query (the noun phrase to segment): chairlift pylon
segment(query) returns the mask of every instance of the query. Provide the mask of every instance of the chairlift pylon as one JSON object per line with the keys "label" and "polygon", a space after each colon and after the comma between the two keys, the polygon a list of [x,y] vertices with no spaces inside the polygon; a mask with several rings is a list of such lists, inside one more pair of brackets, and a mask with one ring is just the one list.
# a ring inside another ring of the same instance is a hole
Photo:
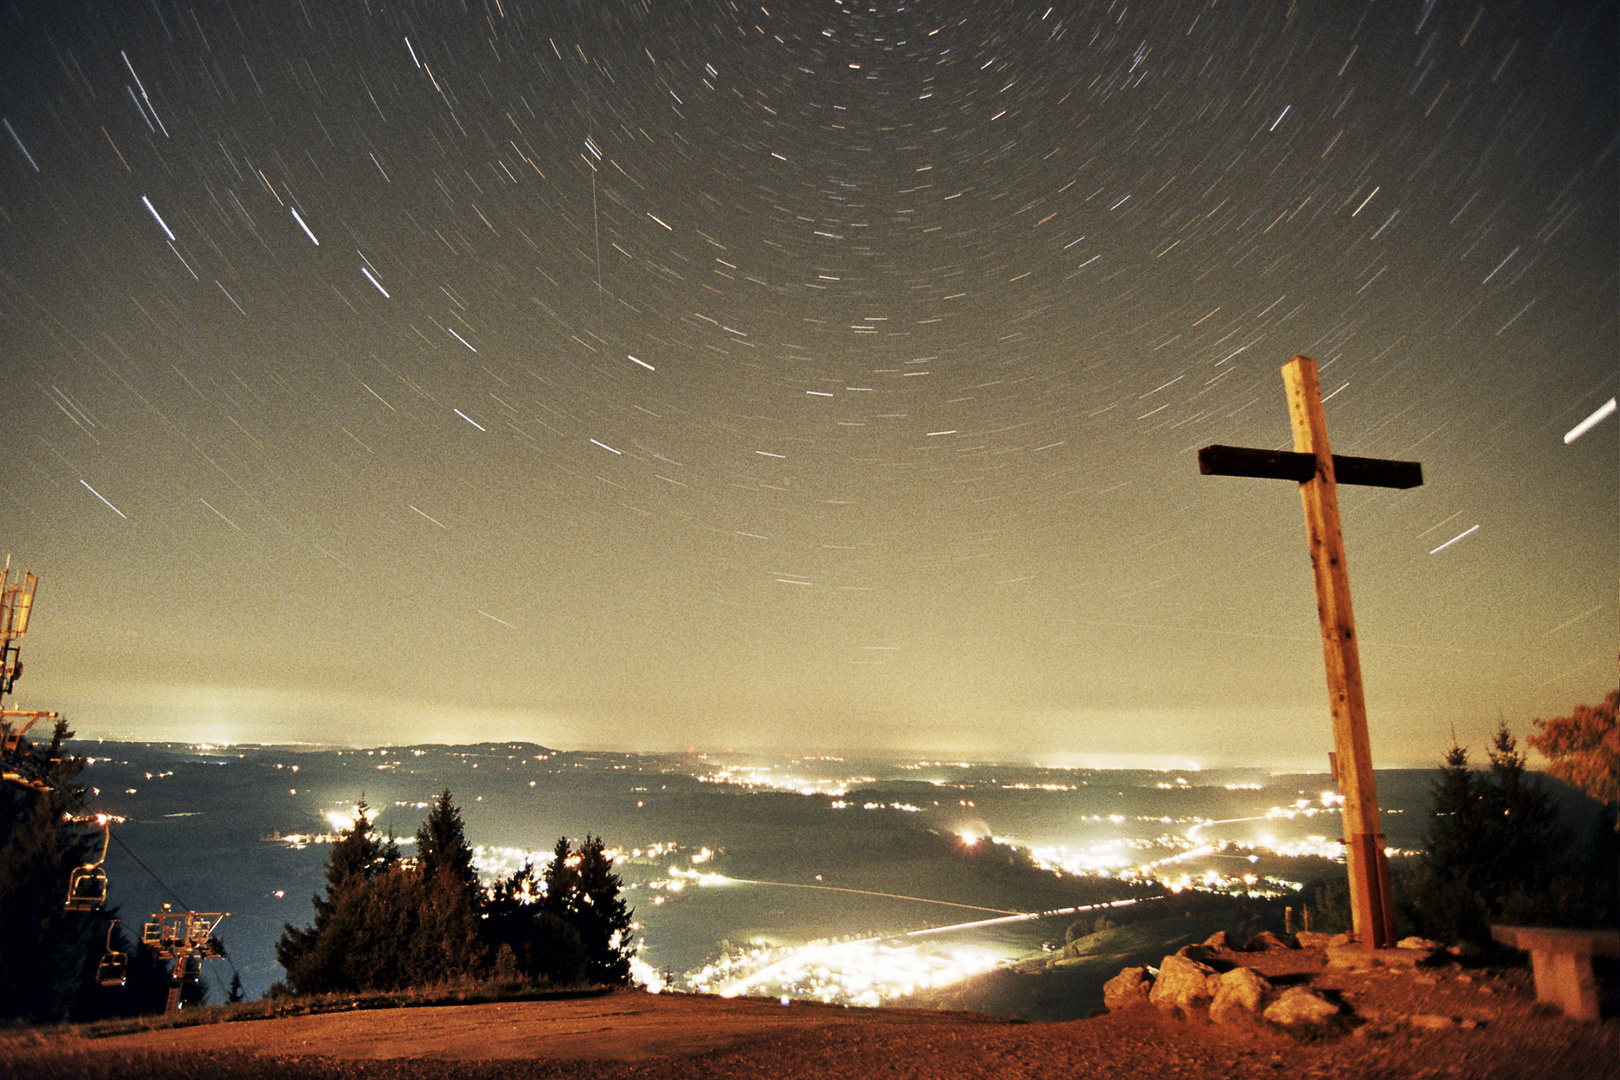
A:
{"label": "chairlift pylon", "polygon": [[24,736],[38,719],[57,719],[56,711],[24,710],[3,707],[3,697],[13,692],[15,681],[21,676],[23,669],[17,642],[26,631],[38,581],[37,575],[25,571],[15,582],[10,575],[10,555],[0,570],[0,757],[7,767],[0,770],[0,783],[14,784],[41,793],[51,790],[43,777],[32,775],[37,769],[18,767],[26,757]]}
{"label": "chairlift pylon", "polygon": [[210,912],[175,911],[165,902],[159,912],[153,914],[143,928],[142,942],[158,960],[174,960],[170,989],[164,1012],[172,1011],[178,1007],[181,988],[185,982],[197,980],[201,975],[203,958],[225,956],[223,948],[213,931],[228,913]]}

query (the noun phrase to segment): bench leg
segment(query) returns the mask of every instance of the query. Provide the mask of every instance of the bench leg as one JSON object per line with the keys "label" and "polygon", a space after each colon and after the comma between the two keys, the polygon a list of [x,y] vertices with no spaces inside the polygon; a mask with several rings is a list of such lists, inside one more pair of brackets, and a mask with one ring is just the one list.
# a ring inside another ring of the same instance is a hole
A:
{"label": "bench leg", "polygon": [[1600,1017],[1597,981],[1590,954],[1547,950],[1532,950],[1531,954],[1537,1000],[1557,1006],[1570,1018],[1585,1021],[1597,1021]]}

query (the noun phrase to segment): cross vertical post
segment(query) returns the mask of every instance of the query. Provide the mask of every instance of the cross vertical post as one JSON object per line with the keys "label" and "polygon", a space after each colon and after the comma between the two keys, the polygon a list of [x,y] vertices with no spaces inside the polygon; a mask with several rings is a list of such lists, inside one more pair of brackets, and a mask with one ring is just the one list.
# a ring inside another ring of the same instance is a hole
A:
{"label": "cross vertical post", "polygon": [[1359,660],[1336,491],[1339,484],[1409,489],[1424,483],[1420,463],[1333,455],[1328,440],[1316,364],[1305,356],[1296,356],[1281,368],[1288,399],[1295,452],[1213,445],[1202,448],[1198,455],[1201,474],[1294,480],[1300,486],[1317,597],[1334,735],[1333,775],[1340,788],[1354,937],[1364,946],[1380,948],[1395,944],[1393,907],[1384,839],[1381,835]]}
{"label": "cross vertical post", "polygon": [[1315,476],[1300,484],[1316,590],[1334,736],[1336,772],[1342,798],[1350,898],[1355,935],[1365,946],[1390,948],[1395,942],[1393,912],[1385,839],[1381,833],[1360,666],[1336,489],[1334,462],[1328,438],[1315,361],[1298,355],[1282,367],[1296,452],[1315,456]]}

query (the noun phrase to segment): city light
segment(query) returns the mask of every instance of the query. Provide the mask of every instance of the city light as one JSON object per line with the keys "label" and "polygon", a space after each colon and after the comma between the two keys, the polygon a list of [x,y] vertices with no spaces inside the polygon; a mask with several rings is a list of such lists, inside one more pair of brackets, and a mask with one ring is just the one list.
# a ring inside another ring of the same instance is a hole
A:
{"label": "city light", "polygon": [[916,944],[898,944],[885,940],[870,939],[844,942],[815,942],[802,946],[780,946],[759,942],[738,949],[686,977],[689,990],[730,997],[743,995],[801,999],[856,1006],[876,1006],[919,990],[942,987],[996,967],[1016,957],[981,947],[961,947],[928,952]]}
{"label": "city light", "polygon": [[[848,776],[835,775],[836,761],[797,761],[736,765],[705,761],[693,778],[700,783],[815,797],[826,812],[915,815],[922,819],[910,827],[953,840],[963,857],[975,859],[989,847],[1015,852],[1032,869],[1060,879],[1091,878],[1161,887],[1170,893],[1197,891],[1256,897],[1292,896],[1304,887],[1280,869],[1292,860],[1343,861],[1343,845],[1320,826],[1305,836],[1303,826],[1335,820],[1341,799],[1335,792],[1279,791],[1266,801],[1195,802],[1203,814],[1167,813],[1149,803],[1103,803],[1069,821],[1071,841],[1034,843],[993,831],[992,822],[1006,822],[993,792],[1060,795],[1090,786],[1073,776],[1007,775],[998,768],[923,763],[942,772],[926,781],[941,797],[895,792],[853,768]],[[882,1005],[1024,959],[1092,907],[1136,904],[1139,898],[1053,911],[987,911],[991,917],[940,925],[938,919],[921,914],[911,929],[855,938],[795,938],[792,931],[723,947],[721,954],[687,968],[660,970],[646,956],[636,962],[635,979],[655,992],[678,990],[855,1005]],[[674,905],[693,919],[710,904],[752,904],[760,890],[809,890],[923,904],[941,900],[851,887],[844,881],[824,882],[820,873],[762,882],[728,874],[728,853],[718,836],[699,843],[688,834],[680,843],[664,839],[627,844],[606,853],[623,874],[630,903],[648,913]],[[497,845],[474,847],[474,866],[486,887],[508,879],[527,863],[539,869],[549,862],[551,852]],[[355,824],[354,807],[322,811],[329,833],[266,837],[295,846],[333,842]],[[1141,785],[1161,792],[1196,793],[1190,770],[1175,770]],[[1045,929],[987,935],[990,925],[1052,919]],[[1206,789],[1240,794],[1262,790],[1259,784],[1235,781]],[[632,795],[651,790],[643,777],[627,777]],[[813,906],[786,899],[774,905],[809,913]],[[1212,817],[1229,804],[1237,817]],[[610,771],[625,771],[623,763],[604,763]],[[400,755],[380,757],[385,766]]]}

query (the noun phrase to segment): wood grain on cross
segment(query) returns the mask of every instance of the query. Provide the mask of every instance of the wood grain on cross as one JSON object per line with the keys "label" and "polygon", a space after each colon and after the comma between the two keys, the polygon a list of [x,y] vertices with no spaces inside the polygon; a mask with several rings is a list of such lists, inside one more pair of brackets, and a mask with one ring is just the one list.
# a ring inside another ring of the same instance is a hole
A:
{"label": "wood grain on cross", "polygon": [[1393,946],[1395,940],[1389,874],[1379,819],[1360,668],[1336,490],[1339,483],[1409,489],[1423,483],[1419,463],[1339,456],[1330,451],[1315,361],[1297,355],[1282,367],[1294,438],[1294,453],[1212,445],[1199,451],[1200,473],[1294,480],[1300,484],[1317,597],[1334,733],[1334,775],[1342,796],[1353,935],[1363,945],[1376,948]]}

